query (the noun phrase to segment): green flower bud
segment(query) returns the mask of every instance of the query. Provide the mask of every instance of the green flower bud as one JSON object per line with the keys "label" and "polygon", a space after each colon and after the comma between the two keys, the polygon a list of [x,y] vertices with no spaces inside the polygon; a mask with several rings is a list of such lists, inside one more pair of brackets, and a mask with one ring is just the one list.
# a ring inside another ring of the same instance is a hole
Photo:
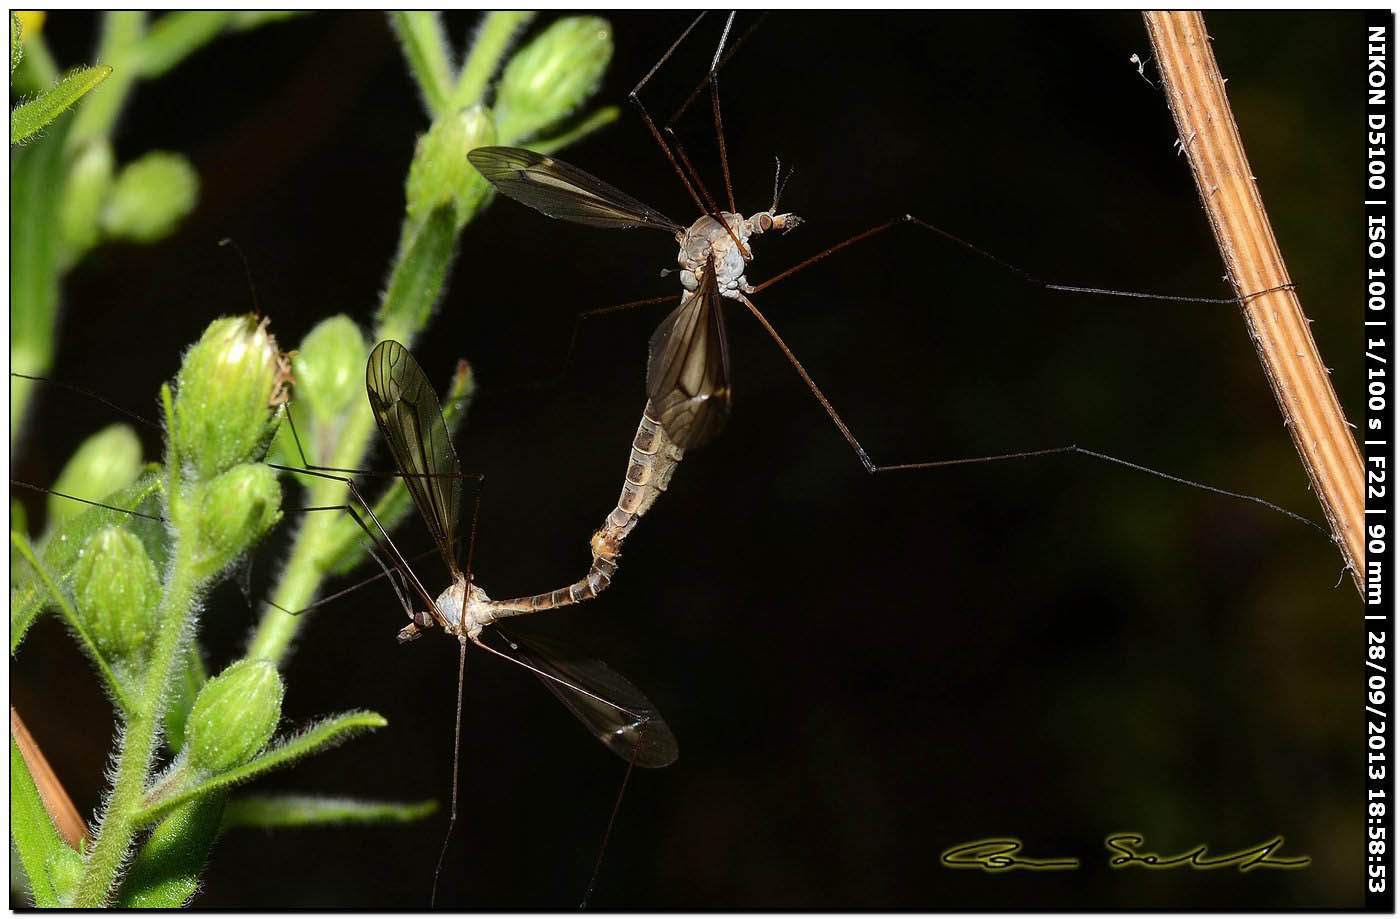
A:
{"label": "green flower bud", "polygon": [[204,685],[196,699],[186,725],[186,753],[191,767],[206,774],[219,774],[245,764],[260,752],[271,737],[280,718],[284,687],[275,665],[267,660],[245,659],[236,662]]}
{"label": "green flower bud", "polygon": [[195,569],[201,577],[214,577],[260,540],[281,518],[281,491],[275,470],[261,463],[245,463],[234,467],[202,485],[199,506],[199,543]]}
{"label": "green flower bud", "polygon": [[488,191],[488,184],[466,158],[467,151],[495,143],[495,129],[490,113],[480,104],[470,108],[441,116],[418,141],[406,184],[407,214],[412,221],[421,222],[438,206],[455,201],[458,226],[463,225],[473,214]]}
{"label": "green flower bud", "polygon": [[260,458],[277,424],[276,408],[284,401],[288,371],[285,356],[279,352],[275,338],[268,332],[266,320],[245,316],[219,318],[209,325],[199,342],[187,351],[177,378],[173,442],[178,458],[193,471],[195,479],[207,479],[237,464]]}
{"label": "green flower bud", "polygon": [[497,91],[497,132],[501,143],[509,145],[534,136],[572,113],[597,90],[613,52],[610,24],[605,20],[594,17],[567,17],[557,21],[514,55],[505,70]]}
{"label": "green flower bud", "polygon": [[187,160],[178,154],[153,151],[125,166],[118,175],[101,215],[102,228],[108,235],[140,242],[149,242],[167,235],[179,221],[192,211],[197,201],[199,182],[197,174]]}
{"label": "green flower bud", "polygon": [[129,531],[114,527],[106,527],[97,531],[86,541],[74,570],[73,582],[78,614],[92,639],[104,657],[113,662],[140,661],[148,642],[155,632],[157,607],[161,591],[158,574],[140,539]]}
{"label": "green flower bud", "polygon": [[[89,500],[100,500],[135,481],[142,468],[142,448],[139,438],[130,426],[121,423],[111,425],[86,439],[67,462],[53,487],[56,492]],[[50,495],[47,502],[47,519],[50,531],[87,509],[87,505],[59,495]]]}
{"label": "green flower bud", "polygon": [[66,262],[74,262],[98,241],[101,215],[113,180],[114,158],[111,144],[100,138],[82,146],[74,158],[69,170],[60,210],[60,229],[66,249]]}
{"label": "green flower bud", "polygon": [[332,423],[355,401],[363,398],[363,370],[368,354],[368,349],[359,327],[347,316],[337,315],[320,322],[303,340],[291,360],[296,383],[297,401],[307,405],[317,422]]}

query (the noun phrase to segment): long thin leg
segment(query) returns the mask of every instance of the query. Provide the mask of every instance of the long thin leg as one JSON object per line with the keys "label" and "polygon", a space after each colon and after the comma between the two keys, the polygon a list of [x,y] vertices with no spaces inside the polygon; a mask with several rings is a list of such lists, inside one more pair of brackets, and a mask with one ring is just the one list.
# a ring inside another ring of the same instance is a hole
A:
{"label": "long thin leg", "polygon": [[23,488],[43,494],[53,495],[99,508],[106,509],[161,522],[167,522],[163,516],[149,514],[132,509],[119,507],[40,487],[10,478],[10,485]]}
{"label": "long thin leg", "polygon": [[[639,92],[672,55],[705,15],[701,12],[629,93],[629,100],[636,106],[648,129],[670,162],[699,210],[713,218],[724,227],[746,259],[752,258],[746,248],[729,225],[721,219],[712,197],[704,188],[697,173],[692,167],[688,170],[694,181],[687,177],[687,170],[682,168],[682,161],[690,165],[674,136],[674,132],[668,123],[667,133],[672,135],[672,142],[678,146],[675,152],[663,136],[640,98]],[[724,171],[729,194],[731,211],[735,210],[728,174],[727,158],[722,150],[722,156],[725,160]],[[727,36],[733,17],[732,13],[723,33]],[[716,66],[712,62],[711,80]],[[703,201],[697,190],[697,186],[704,197]],[[681,155],[678,161],[677,152]]]}
{"label": "long thin leg", "polygon": [[684,114],[704,90],[708,87],[713,73],[723,68],[766,19],[769,14],[765,12],[760,15],[728,49],[715,67],[700,80],[678,109],[673,113],[666,123],[666,129],[673,128]]}
{"label": "long thin leg", "polygon": [[910,224],[931,232],[1010,272],[1033,286],[1047,290],[1076,293],[1085,293],[1153,301],[1217,304],[1241,304],[1254,297],[1295,286],[1284,285],[1231,298],[1196,297],[1139,292],[1061,284],[1044,281],[1027,271],[913,215],[906,214],[877,225],[815,254],[758,285],[750,292],[758,293],[802,270],[848,247],[896,226]]}
{"label": "long thin leg", "polygon": [[646,727],[644,723],[632,756],[629,761],[607,822],[587,887],[579,905],[579,909],[586,909],[596,885],[601,869],[605,853],[631,777],[635,769],[638,754],[645,736]]}
{"label": "long thin leg", "polygon": [[425,609],[435,609],[434,599],[414,574],[411,567],[393,543],[387,531],[352,479],[309,467],[299,468],[269,463],[270,468],[342,482],[373,522],[380,536],[377,536],[350,506],[346,506],[352,517],[405,576],[411,586],[426,603]]}
{"label": "long thin leg", "polygon": [[[297,610],[289,610],[270,600],[265,601],[269,605],[290,615],[298,616],[317,608],[335,602],[387,577],[397,592],[400,592],[399,584],[393,580],[395,572],[381,557],[382,551],[375,553],[378,543],[373,534],[365,530],[372,542],[372,547],[367,547],[372,557],[381,567],[381,573],[373,575],[321,598]],[[322,506],[291,508],[283,508],[284,512],[302,512],[337,511],[350,514],[354,520],[358,513],[352,505],[328,505]],[[406,558],[410,564],[420,561],[438,553],[436,547]],[[356,520],[364,530],[363,520]],[[413,610],[408,610],[410,618]]]}
{"label": "long thin leg", "polygon": [[679,46],[706,14],[702,11],[682,33],[664,54],[630,91],[628,98],[637,108],[650,132],[667,157],[698,209],[703,212],[707,212],[704,204],[694,188],[639,97],[640,91],[659,69],[674,53]]}
{"label": "long thin leg", "polygon": [[809,388],[869,473],[907,471],[968,464],[1020,459],[1059,454],[1080,454],[1214,493],[1250,502],[1282,514],[1328,535],[1328,531],[1309,519],[1256,496],[1248,495],[1193,481],[1072,444],[1064,446],[1038,450],[958,459],[894,464],[877,464],[871,458],[800,361],[767,319],[748,298],[741,295],[742,301],[776,343]]}
{"label": "long thin leg", "polygon": [[459,673],[456,718],[454,729],[453,778],[451,790],[449,823],[445,835],[433,879],[430,907],[435,907],[438,884],[448,848],[457,819],[459,795],[459,773],[465,672],[467,656],[467,638],[459,636],[460,649],[459,654]]}
{"label": "long thin leg", "polygon": [[722,170],[730,212],[737,212],[722,121],[718,87],[718,72],[721,56],[737,12],[732,10],[727,20],[710,67],[709,76],[713,114]]}

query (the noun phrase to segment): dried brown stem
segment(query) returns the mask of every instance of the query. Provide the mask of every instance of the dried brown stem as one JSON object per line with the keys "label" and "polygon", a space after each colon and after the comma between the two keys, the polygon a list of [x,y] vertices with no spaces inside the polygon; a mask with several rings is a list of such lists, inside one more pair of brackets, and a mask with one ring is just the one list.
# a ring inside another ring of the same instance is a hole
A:
{"label": "dried brown stem", "polygon": [[[1291,283],[1246,156],[1200,12],[1148,11],[1144,16],[1168,102],[1232,284],[1240,296]],[[1242,308],[1246,325],[1295,445],[1358,591],[1363,591],[1363,475],[1360,455],[1294,289],[1286,289],[1247,299]]]}
{"label": "dried brown stem", "polygon": [[63,786],[52,769],[15,708],[11,706],[11,725],[12,735],[27,766],[51,821],[66,845],[77,850],[82,842],[88,840],[87,829]]}

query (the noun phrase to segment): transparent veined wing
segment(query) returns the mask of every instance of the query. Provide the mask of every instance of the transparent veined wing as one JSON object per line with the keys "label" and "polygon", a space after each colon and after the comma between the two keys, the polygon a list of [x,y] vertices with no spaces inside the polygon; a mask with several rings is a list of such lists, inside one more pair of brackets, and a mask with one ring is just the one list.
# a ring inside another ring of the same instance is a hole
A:
{"label": "transparent veined wing", "polygon": [[468,157],[473,166],[500,192],[551,217],[606,228],[651,227],[673,233],[680,231],[681,227],[659,212],[584,171],[553,158],[527,150],[507,147],[480,147],[469,152]]}
{"label": "transparent veined wing", "polygon": [[658,326],[650,340],[647,370],[647,393],[659,421],[673,442],[683,448],[701,446],[717,434],[727,420],[732,400],[727,338],[721,301],[712,263],[706,265],[696,290],[686,294],[677,308]]}
{"label": "transparent veined wing", "polygon": [[408,489],[450,569],[456,573],[455,545],[462,486],[461,468],[436,396],[424,372],[406,348],[391,339],[376,344],[367,361],[366,380],[367,392],[373,413]]}
{"label": "transparent veined wing", "polygon": [[658,768],[668,766],[679,758],[677,741],[657,710],[642,692],[604,663],[535,634],[512,628],[508,634],[498,629],[510,644],[511,655],[555,679],[541,676],[541,681],[583,724],[591,734],[620,757],[641,767]]}

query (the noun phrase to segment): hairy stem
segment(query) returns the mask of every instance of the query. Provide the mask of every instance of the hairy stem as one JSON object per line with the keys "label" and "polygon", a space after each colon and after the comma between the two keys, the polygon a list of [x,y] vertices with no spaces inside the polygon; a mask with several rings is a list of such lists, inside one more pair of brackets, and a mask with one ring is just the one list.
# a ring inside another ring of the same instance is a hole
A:
{"label": "hairy stem", "polygon": [[80,908],[102,907],[111,901],[119,871],[125,859],[137,825],[135,819],[157,747],[164,698],[174,669],[183,661],[181,651],[189,635],[202,583],[192,572],[194,536],[180,525],[180,518],[189,514],[174,512],[179,499],[172,499],[172,518],[177,522],[173,559],[158,614],[159,627],[142,683],[139,702],[125,725],[112,790],[73,905]]}
{"label": "hairy stem", "polygon": [[[1172,113],[1229,275],[1238,296],[1292,284],[1248,162],[1200,12],[1146,12],[1144,17]],[[1288,428],[1358,591],[1363,591],[1363,463],[1294,288],[1250,298],[1243,306],[1244,320]]]}

